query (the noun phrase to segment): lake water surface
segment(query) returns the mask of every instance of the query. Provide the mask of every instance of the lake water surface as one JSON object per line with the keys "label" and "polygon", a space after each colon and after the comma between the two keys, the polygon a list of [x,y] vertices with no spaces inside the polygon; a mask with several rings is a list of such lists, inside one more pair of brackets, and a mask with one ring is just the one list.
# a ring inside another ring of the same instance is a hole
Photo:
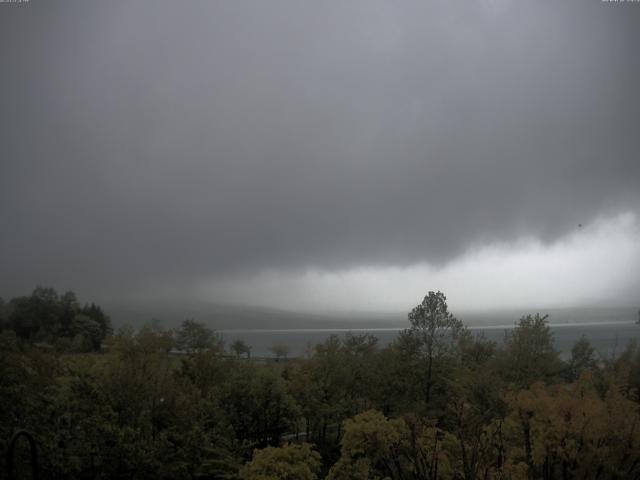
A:
{"label": "lake water surface", "polygon": [[[313,345],[324,342],[330,335],[343,336],[349,332],[356,334],[363,334],[368,333],[376,336],[379,340],[379,345],[384,346],[394,340],[402,329],[397,327],[388,328],[316,329],[244,330],[227,330],[221,331],[227,344],[237,339],[241,339],[251,346],[253,355],[258,357],[274,355],[270,352],[270,347],[277,344],[284,344],[289,347],[291,356],[304,356]],[[621,353],[631,340],[640,340],[640,326],[630,321],[622,322],[554,324],[550,324],[556,348],[566,357],[569,353],[573,344],[583,336],[587,338],[599,354],[607,357]],[[483,335],[488,339],[502,344],[506,332],[514,327],[514,325],[488,325],[468,328],[475,334]]]}

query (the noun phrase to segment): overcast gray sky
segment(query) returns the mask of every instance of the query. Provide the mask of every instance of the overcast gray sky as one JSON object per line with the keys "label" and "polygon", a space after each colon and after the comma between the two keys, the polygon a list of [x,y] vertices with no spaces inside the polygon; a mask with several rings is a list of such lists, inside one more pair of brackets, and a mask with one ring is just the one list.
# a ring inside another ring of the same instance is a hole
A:
{"label": "overcast gray sky", "polygon": [[464,307],[537,304],[560,305],[603,301],[633,304],[640,301],[640,3],[609,3],[598,0],[554,1],[218,1],[32,1],[0,5],[0,296],[26,293],[38,283],[73,290],[95,299],[177,297],[312,310],[407,309],[429,290],[443,289]]}

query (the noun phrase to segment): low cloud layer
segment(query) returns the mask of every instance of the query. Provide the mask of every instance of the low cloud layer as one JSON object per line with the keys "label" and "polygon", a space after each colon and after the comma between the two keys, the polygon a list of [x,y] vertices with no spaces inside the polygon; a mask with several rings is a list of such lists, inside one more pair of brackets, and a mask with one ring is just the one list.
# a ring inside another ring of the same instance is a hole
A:
{"label": "low cloud layer", "polygon": [[[369,288],[382,308],[393,308],[411,290],[411,299],[426,286],[455,295],[464,275],[491,279],[492,291],[503,292],[495,301],[511,305],[530,298],[533,287],[512,280],[528,274],[529,262],[548,264],[548,279],[567,279],[558,289],[534,287],[551,301],[581,300],[572,279],[588,282],[570,247],[579,224],[591,226],[599,219],[636,218],[640,215],[640,136],[637,131],[640,106],[639,5],[595,1],[361,2],[234,1],[206,2],[141,1],[132,3],[62,0],[55,2],[34,1],[0,5],[0,50],[4,62],[0,83],[0,295],[22,294],[40,282],[99,298],[137,297],[167,290],[186,297],[202,295],[204,285],[217,282],[211,294],[217,300],[320,309],[347,304],[350,284],[366,308]],[[630,275],[594,275],[612,281],[582,290],[626,300],[634,283]],[[599,237],[593,265],[613,273],[606,259],[621,254],[615,241]],[[469,283],[464,301],[480,305],[488,302]],[[279,283],[318,294],[287,295]],[[638,231],[630,229],[625,238],[633,245]]]}
{"label": "low cloud layer", "polygon": [[540,308],[587,306],[591,307],[632,306],[637,304],[640,287],[640,223],[635,215],[628,213],[616,217],[599,219],[592,224],[584,226],[548,245],[544,245],[534,238],[523,238],[514,243],[496,243],[472,249],[441,268],[424,263],[403,267],[366,267],[333,271],[311,270],[293,272],[269,270],[256,275],[220,278],[201,286],[199,293],[201,299],[215,299],[305,311],[402,312],[416,304],[428,290],[443,290],[447,294],[450,305],[457,310]]}

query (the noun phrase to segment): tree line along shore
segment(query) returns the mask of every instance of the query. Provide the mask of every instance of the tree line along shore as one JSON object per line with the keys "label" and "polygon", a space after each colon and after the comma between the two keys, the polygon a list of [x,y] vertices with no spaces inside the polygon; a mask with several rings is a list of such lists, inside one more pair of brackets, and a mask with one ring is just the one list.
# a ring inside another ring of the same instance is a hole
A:
{"label": "tree line along shore", "polygon": [[108,315],[96,304],[81,305],[73,293],[39,287],[30,295],[0,303],[0,478],[21,477],[32,465],[25,443],[17,442],[9,465],[10,438],[19,430],[27,430],[36,441],[40,478],[205,479],[332,479],[617,479],[640,478],[640,349],[633,341],[618,356],[600,357],[584,337],[576,342],[567,361],[559,358],[545,315],[525,315],[500,343],[475,335],[449,311],[444,293],[431,291],[409,312],[407,326],[390,345],[381,347],[372,334],[331,336],[300,358],[290,358],[286,345],[273,345],[273,361],[251,361],[251,347],[239,339],[226,347],[217,333],[191,318],[172,331],[153,321],[137,329],[126,327],[113,331]]}

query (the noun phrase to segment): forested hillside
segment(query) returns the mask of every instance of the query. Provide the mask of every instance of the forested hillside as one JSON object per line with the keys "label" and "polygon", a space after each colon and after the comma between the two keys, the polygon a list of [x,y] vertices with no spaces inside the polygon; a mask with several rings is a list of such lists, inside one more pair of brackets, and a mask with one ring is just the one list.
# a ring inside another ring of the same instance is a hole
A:
{"label": "forested hillside", "polygon": [[[6,453],[13,433],[25,429],[37,440],[40,478],[205,479],[341,479],[614,479],[640,478],[640,349],[633,343],[616,358],[599,358],[586,340],[577,341],[567,362],[560,359],[544,316],[527,314],[499,345],[474,335],[449,311],[444,294],[431,292],[409,313],[407,327],[390,346],[380,348],[372,335],[333,336],[313,348],[306,358],[286,358],[286,350],[274,348],[274,359],[252,359],[249,344],[224,345],[220,336],[195,320],[187,320],[176,330],[166,330],[152,322],[139,329],[122,328],[112,333],[108,316],[96,305],[82,306],[71,292],[59,296],[53,289],[37,288],[32,295],[0,303],[0,417],[1,479],[10,477]],[[26,479],[31,465],[26,442],[16,443],[13,471]]]}

